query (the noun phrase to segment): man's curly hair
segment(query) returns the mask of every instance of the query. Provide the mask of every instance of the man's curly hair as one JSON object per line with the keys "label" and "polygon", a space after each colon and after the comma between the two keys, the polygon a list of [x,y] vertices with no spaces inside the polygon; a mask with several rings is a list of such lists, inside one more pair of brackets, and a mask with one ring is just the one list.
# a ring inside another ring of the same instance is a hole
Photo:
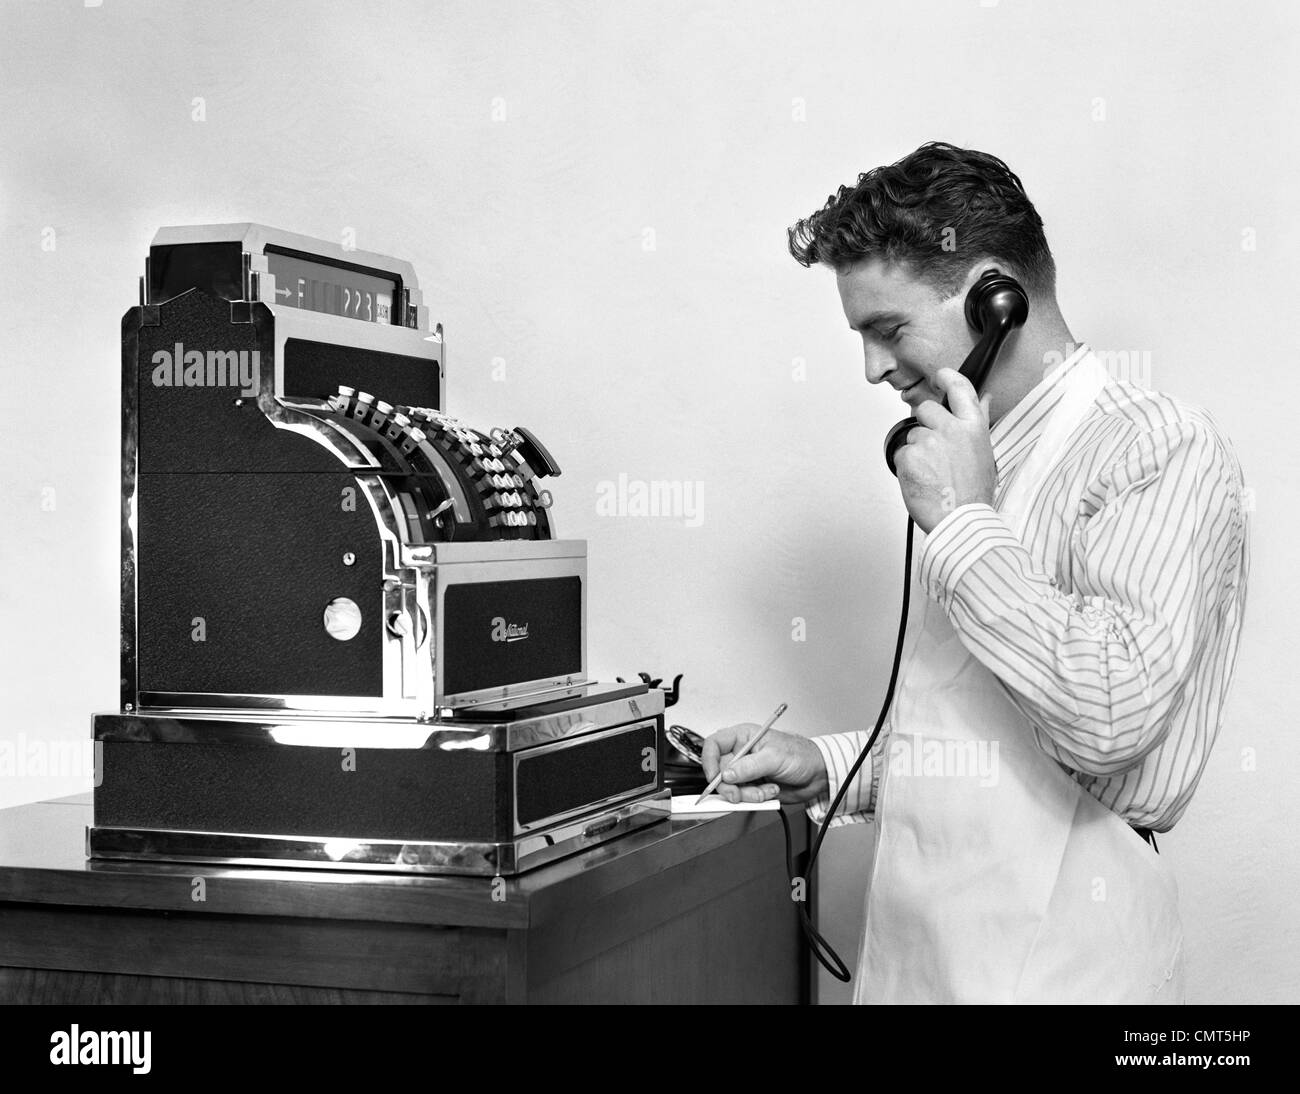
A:
{"label": "man's curly hair", "polygon": [[1052,294],[1055,287],[1055,265],[1043,231],[1043,224],[1018,178],[1000,158],[940,142],[929,142],[893,164],[861,174],[855,187],[841,186],[824,207],[788,229],[789,251],[805,267],[821,262],[842,273],[860,261],[873,258],[900,265],[944,294],[956,292],[973,262],[997,259],[1033,293]]}

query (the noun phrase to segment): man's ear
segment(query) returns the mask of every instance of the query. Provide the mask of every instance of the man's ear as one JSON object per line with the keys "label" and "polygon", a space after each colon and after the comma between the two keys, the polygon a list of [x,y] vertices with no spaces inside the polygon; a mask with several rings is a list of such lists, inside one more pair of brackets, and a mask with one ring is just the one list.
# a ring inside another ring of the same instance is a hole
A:
{"label": "man's ear", "polygon": [[963,300],[973,286],[985,275],[991,273],[1008,273],[1005,265],[991,258],[982,258],[969,267],[961,285],[959,292]]}

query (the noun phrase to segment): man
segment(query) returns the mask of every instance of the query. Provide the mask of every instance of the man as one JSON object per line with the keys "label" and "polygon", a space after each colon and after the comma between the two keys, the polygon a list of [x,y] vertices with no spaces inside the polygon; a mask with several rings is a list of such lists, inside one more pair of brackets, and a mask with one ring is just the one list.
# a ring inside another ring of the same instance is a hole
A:
{"label": "man", "polygon": [[[862,336],[867,380],[897,389],[919,423],[895,458],[903,501],[921,533],[909,641],[889,719],[833,825],[875,818],[878,827],[855,990],[856,1002],[1182,1002],[1182,935],[1174,880],[1150,834],[1169,830],[1187,809],[1217,734],[1237,652],[1248,572],[1247,535],[1240,470],[1231,449],[1206,412],[1110,376],[1087,345],[1077,345],[1055,300],[1055,266],[1038,215],[1015,174],[995,156],[935,143],[864,175],[790,230],[790,251],[799,262],[833,267],[847,323]],[[801,802],[821,821],[868,737],[862,730],[808,738],[773,730],[750,756],[731,758],[758,727],[742,724],[715,732],[703,752],[707,774],[723,769],[728,800]],[[956,370],[975,342],[963,309],[970,286],[991,270],[1017,278],[1030,298],[1028,320],[1010,335],[980,394]]]}

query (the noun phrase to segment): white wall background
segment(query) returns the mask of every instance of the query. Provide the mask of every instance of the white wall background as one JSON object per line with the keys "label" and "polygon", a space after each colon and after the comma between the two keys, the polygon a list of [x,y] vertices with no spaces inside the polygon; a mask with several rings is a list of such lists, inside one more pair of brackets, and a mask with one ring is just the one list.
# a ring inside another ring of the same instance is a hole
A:
{"label": "white wall background", "polygon": [[[1300,978],[1294,701],[1299,627],[1293,562],[1297,476],[1295,336],[1297,9],[1289,3],[973,0],[919,2],[327,4],[8,3],[0,5],[0,315],[5,521],[0,543],[2,805],[77,791],[86,780],[17,774],[30,741],[84,739],[90,712],[116,704],[118,329],[159,225],[253,220],[335,240],[352,228],[359,247],[411,259],[448,334],[450,409],[478,425],[526,423],[552,446],[567,472],[557,486],[561,533],[591,541],[591,666],[600,675],[685,672],[680,720],[703,729],[758,718],[786,699],[786,727],[813,734],[867,724],[880,702],[896,618],[904,511],[878,450],[901,405],[863,382],[859,346],[842,321],[830,273],[800,269],[785,253],[785,228],[842,183],[933,138],[996,152],[1024,178],[1058,256],[1062,307],[1076,334],[1097,346],[1151,353],[1152,385],[1209,407],[1235,442],[1256,496],[1252,599],[1226,726],[1195,803],[1162,845],[1181,877],[1193,1002],[1297,1001]],[[855,947],[870,829],[859,825],[828,840],[823,923],[848,954]],[[703,483],[703,520],[598,516],[598,485],[618,477]],[[791,641],[793,618],[807,620],[807,642]]]}

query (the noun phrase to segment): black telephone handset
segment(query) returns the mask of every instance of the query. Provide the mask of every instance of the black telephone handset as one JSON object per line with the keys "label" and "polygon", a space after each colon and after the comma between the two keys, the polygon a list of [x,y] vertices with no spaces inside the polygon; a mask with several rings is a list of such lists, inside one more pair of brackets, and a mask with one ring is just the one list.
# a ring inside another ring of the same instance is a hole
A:
{"label": "black telephone handset", "polygon": [[[989,272],[982,276],[969,291],[965,303],[965,313],[968,324],[981,336],[959,370],[979,392],[1008,335],[1027,320],[1029,307],[1027,293],[1015,279],[997,272]],[[912,416],[899,422],[889,430],[885,440],[885,459],[890,472],[896,476],[895,457],[897,450],[905,444],[912,429],[919,424]],[[946,398],[943,405],[948,406]]]}

